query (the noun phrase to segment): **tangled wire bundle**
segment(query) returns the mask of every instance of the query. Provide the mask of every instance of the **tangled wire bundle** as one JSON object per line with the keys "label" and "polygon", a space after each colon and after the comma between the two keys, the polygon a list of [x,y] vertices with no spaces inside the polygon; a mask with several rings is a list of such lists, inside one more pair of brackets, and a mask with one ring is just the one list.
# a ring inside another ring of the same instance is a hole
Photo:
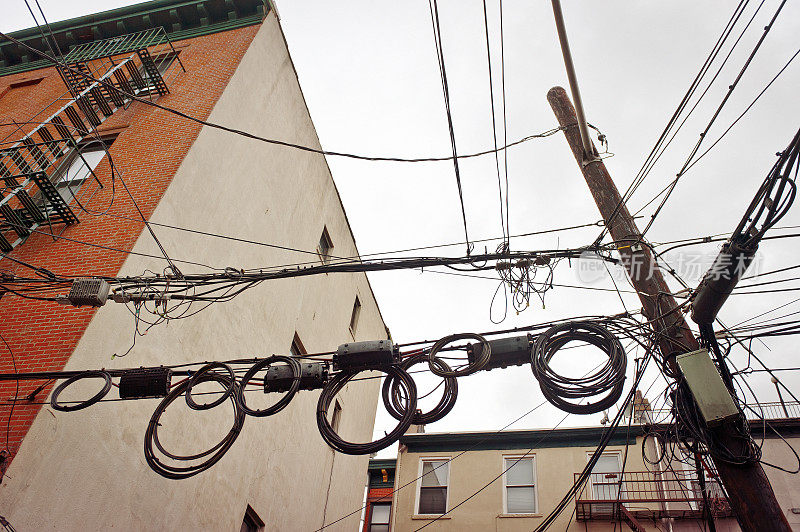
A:
{"label": "tangled wire bundle", "polygon": [[[607,409],[617,402],[623,391],[627,361],[624,349],[619,340],[605,328],[595,323],[578,321],[555,325],[537,337],[532,348],[532,370],[546,399],[561,410],[576,414],[593,414]],[[551,368],[550,364],[555,354],[568,343],[575,341],[592,345],[603,351],[608,357],[607,362],[596,371],[582,378],[571,378],[560,375]],[[591,398],[601,396],[597,401],[581,404],[573,402]]]}

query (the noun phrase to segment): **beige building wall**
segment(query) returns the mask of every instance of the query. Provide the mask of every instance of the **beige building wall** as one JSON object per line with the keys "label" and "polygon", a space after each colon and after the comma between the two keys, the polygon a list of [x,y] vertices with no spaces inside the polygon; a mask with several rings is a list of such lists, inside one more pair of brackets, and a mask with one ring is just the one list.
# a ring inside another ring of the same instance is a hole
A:
{"label": "beige building wall", "polygon": [[[412,452],[402,445],[398,457],[392,515],[392,532],[414,531],[427,524],[425,531],[494,532],[530,532],[538,526],[572,486],[574,475],[582,470],[596,446],[565,446],[533,449],[528,455],[535,458],[536,472],[537,514],[509,515],[504,513],[503,457],[522,457],[529,449],[455,450],[444,452]],[[421,461],[427,459],[451,459],[447,497],[448,514],[434,522],[434,516],[416,515]],[[798,476],[766,468],[779,501],[794,529],[800,530],[800,519],[790,511],[800,504],[800,480]],[[607,521],[575,521],[575,501],[573,497],[564,511],[551,526],[550,530],[589,531],[614,531],[615,523]],[[787,445],[777,438],[764,441],[764,459],[789,469],[797,467],[797,460]],[[694,530],[703,525],[696,520],[662,520],[656,525],[641,518],[640,523],[646,530],[659,531],[670,529],[675,532]],[[642,436],[637,436],[636,443],[629,446],[625,471],[647,471],[641,455]],[[716,520],[717,531],[724,532],[740,530],[733,518]],[[662,503],[649,503],[626,504],[629,509],[659,509]],[[620,444],[607,447],[606,453],[618,453],[624,458],[625,447]],[[787,439],[796,448],[800,447],[800,438],[795,437]],[[616,529],[629,530],[628,526],[617,522]],[[482,489],[461,506],[454,507]],[[689,509],[688,505],[683,503],[680,509]],[[672,502],[672,509],[679,508]]]}
{"label": "beige building wall", "polygon": [[[79,412],[63,413],[42,408],[0,486],[0,512],[21,532],[39,530],[239,530],[248,503],[273,531],[313,530],[361,507],[368,457],[335,456],[320,437],[314,420],[318,392],[300,391],[287,409],[270,418],[247,418],[242,433],[225,457],[209,470],[187,480],[175,481],[160,477],[146,465],[142,450],[145,428],[159,400],[104,402]],[[109,303],[98,311],[65,369],[118,368],[286,354],[296,331],[309,352],[329,351],[348,341],[387,338],[387,332],[365,274],[331,274],[266,282],[228,302],[215,304],[193,317],[155,327],[139,338],[128,357],[112,359],[112,353],[123,353],[132,345],[133,319],[123,305]],[[158,222],[314,251],[326,225],[337,256],[357,256],[355,243],[324,157],[261,143],[205,127],[189,152],[151,219]],[[209,119],[265,136],[320,147],[276,16],[270,12]],[[154,227],[169,254],[218,267],[253,268],[318,260],[317,257]],[[182,453],[209,448],[229,430],[232,410],[227,406],[204,412],[189,411],[177,400],[174,415],[164,417],[165,444]],[[342,408],[341,433],[359,442],[371,439],[378,394],[377,379],[350,384],[339,396]],[[153,261],[130,255],[120,275],[138,275],[153,265]],[[356,333],[352,336],[348,324],[356,295],[363,305]],[[159,254],[150,236],[144,231],[133,251]],[[326,530],[355,530],[359,512]]]}
{"label": "beige building wall", "polygon": [[[537,448],[527,455],[535,458],[536,470],[537,514],[511,515],[504,513],[504,486],[501,478],[491,484],[477,495],[443,518],[428,526],[425,530],[466,531],[529,532],[538,526],[549,511],[556,505],[571,486],[574,479],[573,474],[581,471],[594,447],[575,447]],[[420,460],[432,458],[454,459],[450,464],[450,483],[448,491],[448,509],[452,508],[503,472],[503,457],[521,457],[529,449],[516,449],[469,451],[463,454],[459,451],[424,453],[399,452],[396,487],[410,483],[409,487],[396,491],[392,530],[399,532],[415,530],[434,518],[415,515],[418,489],[416,478],[420,475]],[[566,510],[552,526],[552,530],[585,530],[584,525],[573,520],[570,527],[566,528],[575,505],[573,499]],[[638,447],[631,446],[628,453],[626,470],[643,471],[644,467]],[[608,446],[608,452],[624,453],[624,446]]]}

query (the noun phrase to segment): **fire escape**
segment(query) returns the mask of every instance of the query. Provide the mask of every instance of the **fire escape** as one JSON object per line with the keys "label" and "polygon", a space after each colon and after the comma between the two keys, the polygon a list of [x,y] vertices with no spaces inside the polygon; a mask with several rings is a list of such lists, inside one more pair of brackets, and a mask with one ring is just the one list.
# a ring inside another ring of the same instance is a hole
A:
{"label": "fire escape", "polygon": [[80,222],[70,204],[74,198],[63,198],[56,185],[82,142],[94,134],[99,126],[116,112],[126,107],[131,101],[130,95],[152,98],[169,93],[164,76],[166,68],[177,56],[162,27],[90,43],[72,48],[57,68],[69,91],[56,102],[67,101],[46,119],[40,122],[29,132],[0,151],[0,252],[8,254],[42,226],[71,225]]}
{"label": "fire escape", "polygon": [[[592,473],[589,480],[581,491],[576,494],[576,518],[581,521],[620,521],[626,523],[630,529],[639,532],[646,531],[641,523],[665,519],[702,519],[706,508],[715,519],[733,516],[724,489],[716,478],[705,477],[705,499],[695,472],[671,468],[666,471],[641,471],[618,473]],[[575,473],[576,482],[580,473]]]}

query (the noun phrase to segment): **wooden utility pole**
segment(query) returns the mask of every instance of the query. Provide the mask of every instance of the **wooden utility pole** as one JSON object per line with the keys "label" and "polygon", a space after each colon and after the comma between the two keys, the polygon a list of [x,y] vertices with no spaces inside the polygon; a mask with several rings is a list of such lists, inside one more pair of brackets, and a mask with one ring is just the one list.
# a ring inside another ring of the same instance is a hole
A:
{"label": "wooden utility pole", "polygon": [[[602,161],[591,154],[585,154],[574,108],[563,88],[555,87],[548,92],[548,99],[609,231],[617,247],[632,284],[638,293],[645,317],[649,320],[658,336],[658,347],[673,373],[680,374],[675,355],[698,350],[699,346],[681,311],[676,309],[677,305],[649,249],[641,243],[641,235]],[[715,465],[725,488],[732,508],[743,531],[791,531],[790,526],[776,499],[771,486],[760,464],[735,465],[715,459]],[[712,429],[718,441],[735,453],[745,451],[742,439],[736,437],[730,425],[722,425]]]}

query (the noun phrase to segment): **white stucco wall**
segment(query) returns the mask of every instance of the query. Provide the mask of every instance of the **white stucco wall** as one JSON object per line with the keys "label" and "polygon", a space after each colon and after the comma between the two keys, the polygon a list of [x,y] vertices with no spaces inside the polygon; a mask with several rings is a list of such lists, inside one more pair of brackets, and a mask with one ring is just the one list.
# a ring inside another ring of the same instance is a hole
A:
{"label": "white stucco wall", "polygon": [[[75,413],[62,413],[43,407],[0,486],[0,512],[19,530],[239,530],[248,503],[272,530],[314,530],[322,526],[324,511],[329,522],[361,506],[368,457],[334,456],[319,435],[314,418],[318,392],[300,392],[288,408],[272,418],[247,418],[242,433],[226,456],[211,469],[187,480],[171,481],[156,475],[145,463],[142,450],[143,434],[158,400],[105,402]],[[331,274],[263,283],[229,302],[216,304],[195,316],[150,329],[126,358],[111,359],[111,354],[126,352],[132,341],[133,319],[122,305],[110,303],[97,312],[67,365],[67,369],[120,368],[287,353],[296,330],[309,352],[328,351],[353,339],[347,327],[356,294],[363,306],[355,339],[385,339],[387,334],[365,274]],[[257,142],[205,127],[188,153],[151,219],[158,222],[314,251],[325,224],[339,256],[356,256],[356,247],[324,157]],[[266,136],[311,145],[319,144],[275,15],[269,14],[209,119]],[[312,256],[155,227],[158,236],[172,256],[220,267],[252,268],[315,260]],[[208,412],[193,412],[174,405],[184,416],[172,416],[165,424],[165,437],[179,451],[200,450],[219,439],[230,427],[231,411],[227,405]],[[341,395],[343,433],[366,442],[371,438],[380,381],[369,380],[349,385]],[[134,275],[164,264],[131,255],[120,273]],[[149,234],[143,232],[133,251],[159,254]],[[355,530],[359,512],[327,530]],[[185,273],[198,268],[180,265]]]}

